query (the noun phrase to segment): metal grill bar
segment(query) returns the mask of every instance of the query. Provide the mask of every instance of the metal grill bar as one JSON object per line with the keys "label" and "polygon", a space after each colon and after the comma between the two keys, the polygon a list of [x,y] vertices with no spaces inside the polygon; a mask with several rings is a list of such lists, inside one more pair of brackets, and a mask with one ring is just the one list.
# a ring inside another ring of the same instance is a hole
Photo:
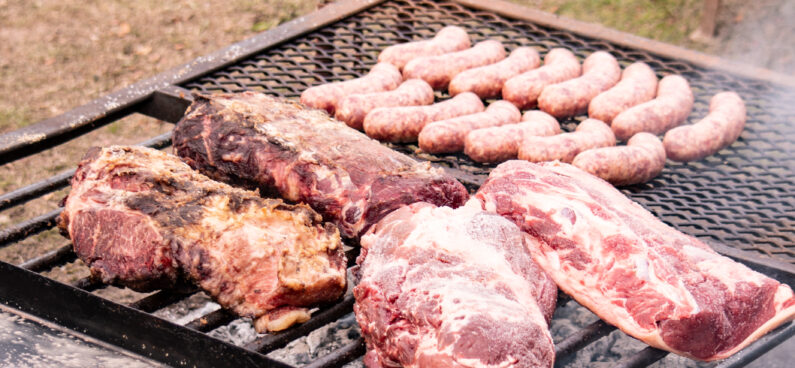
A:
{"label": "metal grill bar", "polygon": [[47,230],[56,226],[56,219],[63,210],[59,208],[50,212],[19,223],[0,232],[0,248],[7,246],[15,242]]}
{"label": "metal grill bar", "polygon": [[795,335],[795,322],[791,322],[778,328],[774,331],[760,338],[757,342],[746,348],[741,352],[730,357],[718,364],[715,368],[737,368],[742,367],[757,359],[762,355],[781,343]]}
{"label": "metal grill bar", "polygon": [[652,364],[665,357],[668,353],[667,351],[663,351],[652,347],[647,347],[642,350],[626,360],[621,362],[618,366],[620,368],[633,368],[646,367]]}
{"label": "metal grill bar", "polygon": [[[535,46],[542,51],[559,46],[571,48],[580,58],[597,49],[609,50],[623,63],[645,61],[660,73],[680,73],[692,80],[695,90],[704,92],[698,96],[694,115],[704,114],[707,94],[719,88],[736,89],[748,100],[749,111],[784,117],[793,113],[763,98],[782,88],[756,78],[747,79],[692,66],[693,60],[682,62],[678,54],[666,55],[640,45],[606,37],[611,43],[586,35],[580,38],[578,24],[540,22],[537,14],[498,0],[487,6],[462,0],[456,2],[351,0],[330,6],[322,11],[216,53],[210,57],[124,89],[64,115],[0,137],[0,164],[13,161],[94,129],[128,113],[137,112],[175,123],[191,100],[190,90],[204,93],[258,90],[292,99],[310,85],[353,78],[366,73],[380,49],[394,43],[428,37],[444,24],[460,24],[473,34],[473,39],[498,38],[511,48],[521,44]],[[790,249],[794,235],[779,232],[795,223],[792,216],[781,216],[783,209],[792,208],[791,172],[795,169],[794,152],[777,141],[792,142],[793,133],[787,121],[765,120],[750,119],[745,133],[736,146],[703,162],[671,165],[663,177],[643,186],[624,188],[625,193],[682,230],[748,249],[748,245],[786,262],[770,262],[733,248],[716,249],[749,265],[753,268],[792,285],[795,278],[795,252]],[[259,338],[244,348],[224,346],[251,359],[247,363],[265,358],[256,351],[270,351],[350,313],[353,298],[349,295],[339,303],[322,309],[308,322],[281,333]],[[440,156],[417,154],[415,145],[387,145],[392,148],[443,167],[474,191],[492,168],[471,162],[463,155]],[[166,327],[166,336],[194,333],[192,342],[217,348],[222,342],[193,330],[208,331],[230,322],[232,315],[219,309],[182,326]],[[0,211],[68,185],[67,172],[0,196]],[[720,366],[743,366],[793,334],[793,324],[770,333]],[[557,358],[565,357],[614,330],[601,320],[557,343]],[[0,233],[0,247],[35,233],[27,230],[52,228],[52,219],[34,218]],[[313,362],[309,367],[339,366],[364,354],[362,339]],[[193,293],[161,291],[129,304],[149,313],[187,297]],[[22,263],[25,268],[42,271],[75,259],[74,253],[63,247]],[[648,365],[665,356],[651,347],[620,363],[626,366]],[[759,227],[730,221],[714,221],[727,212],[759,217]],[[0,287],[0,301],[35,310],[36,304],[8,294],[10,288]],[[39,315],[84,331],[91,321],[62,322],[57,312],[44,310]],[[117,341],[100,329],[92,335],[147,356],[136,346]],[[83,278],[76,285],[89,291],[105,286]],[[151,343],[139,326],[131,326],[139,342]],[[151,144],[170,144],[170,134],[147,141]],[[154,358],[166,362],[177,361],[162,352]],[[161,320],[141,313],[147,323]],[[565,305],[571,298],[561,296],[557,305]],[[121,305],[104,301],[109,306],[125,312]],[[569,120],[563,124],[568,130],[577,123]],[[507,18],[530,20],[534,23],[516,22]],[[348,251],[350,267],[356,254]],[[111,109],[98,109],[114,100]],[[324,25],[323,30],[299,37]],[[775,188],[772,195],[759,188]],[[45,284],[49,281],[40,276],[36,281]],[[795,91],[786,94],[795,102]],[[21,139],[44,136],[30,142]],[[758,172],[741,171],[750,166]],[[224,364],[232,364],[233,359],[224,360]],[[196,363],[196,355],[187,360]],[[730,177],[730,184],[720,183]]]}

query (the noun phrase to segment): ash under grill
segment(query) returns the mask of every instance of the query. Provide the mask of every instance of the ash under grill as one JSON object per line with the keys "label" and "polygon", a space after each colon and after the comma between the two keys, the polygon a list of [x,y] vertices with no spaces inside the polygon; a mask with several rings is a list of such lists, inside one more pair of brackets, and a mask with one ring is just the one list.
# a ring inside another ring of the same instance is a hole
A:
{"label": "ash under grill", "polygon": [[[209,93],[255,90],[278,96],[295,99],[309,86],[363,76],[374,64],[379,51],[388,45],[429,37],[444,25],[459,25],[469,32],[474,42],[494,37],[510,48],[532,45],[544,54],[553,47],[566,47],[582,58],[599,49],[612,53],[623,66],[639,60],[648,63],[660,76],[674,72],[689,79],[696,98],[691,122],[707,114],[709,98],[720,90],[736,90],[746,102],[749,120],[738,142],[705,160],[685,164],[669,162],[662,174],[647,184],[623,188],[623,192],[677,229],[700,238],[717,241],[715,249],[791,286],[795,283],[795,178],[795,153],[791,142],[795,141],[795,89],[759,79],[741,77],[725,72],[702,68],[685,61],[656,56],[646,51],[502,16],[510,8],[498,2],[492,10],[477,10],[453,1],[391,1],[376,3],[354,0],[328,5],[321,11],[207,57],[176,73],[165,73],[61,116],[0,138],[0,164],[47,149],[136,111],[175,123],[189,103],[189,91]],[[340,302],[318,308],[310,321],[277,334],[255,335],[247,322],[218,307],[194,289],[156,292],[124,307],[93,294],[84,293],[28,271],[40,273],[76,260],[69,244],[15,266],[0,262],[0,302],[145,356],[173,365],[274,365],[323,367],[360,366],[364,347],[352,314],[353,297],[348,293]],[[627,367],[647,366],[662,359],[663,366],[742,366],[795,334],[795,325],[789,323],[722,363],[702,364],[648,347],[603,322],[563,294],[550,329],[556,342],[557,366],[605,365]],[[478,164],[461,155],[416,154],[416,145],[388,145],[393,149],[444,167],[474,191],[493,166]],[[0,196],[0,212],[67,186],[73,170]],[[0,248],[53,227],[60,210],[54,210],[0,231]],[[86,277],[71,285],[89,293],[106,287]],[[170,145],[170,132],[140,144],[161,149]],[[565,130],[572,130],[583,116],[561,123]],[[347,252],[350,267],[359,251],[350,247]],[[24,134],[42,134],[40,140],[22,141]],[[119,99],[127,102],[108,109],[106,102]],[[63,310],[64,305],[79,305],[81,310]],[[448,97],[437,92],[437,100]]]}

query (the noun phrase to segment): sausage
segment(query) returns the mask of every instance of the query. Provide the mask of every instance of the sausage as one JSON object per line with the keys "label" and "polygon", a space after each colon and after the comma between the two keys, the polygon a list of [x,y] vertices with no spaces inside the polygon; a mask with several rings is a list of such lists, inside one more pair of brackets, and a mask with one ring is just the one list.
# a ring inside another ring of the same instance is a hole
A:
{"label": "sausage", "polygon": [[659,175],[665,165],[666,155],[662,141],[655,134],[641,132],[629,139],[626,146],[607,147],[591,149],[580,153],[574,158],[572,164],[617,186],[634,184],[646,182]]}
{"label": "sausage", "polygon": [[472,92],[484,99],[496,97],[500,95],[504,83],[509,79],[519,74],[538,67],[540,62],[539,54],[536,50],[530,47],[521,47],[516,49],[506,58],[496,63],[463,71],[455,76],[451,81],[448,88],[450,95],[456,95],[463,92]]}
{"label": "sausage", "polygon": [[417,78],[422,79],[429,83],[434,89],[439,90],[446,88],[453,77],[465,70],[481,66],[495,63],[505,58],[505,49],[501,42],[493,40],[488,40],[475,44],[472,48],[460,51],[434,56],[419,57],[412,60],[406,64],[403,70],[403,75],[405,79]]}
{"label": "sausage", "polygon": [[598,119],[610,125],[613,119],[621,112],[631,107],[650,100],[654,98],[657,88],[657,78],[653,70],[646,64],[642,62],[637,62],[630,65],[623,71],[621,79],[616,85],[593,98],[588,107],[588,114],[590,118]]}
{"label": "sausage", "polygon": [[581,67],[580,63],[574,54],[566,49],[556,48],[549,51],[544,59],[544,66],[524,73],[507,80],[502,90],[502,98],[513,103],[521,109],[532,108],[536,107],[538,97],[542,91],[546,86],[562,82],[577,77],[581,74]]}
{"label": "sausage", "polygon": [[585,60],[582,67],[583,73],[580,77],[545,87],[538,98],[538,105],[540,109],[558,118],[569,117],[586,113],[591,100],[603,91],[607,90],[618,82],[621,74],[621,69],[615,58],[610,53],[599,51],[588,56]]}
{"label": "sausage", "polygon": [[744,127],[746,119],[746,109],[743,101],[735,92],[721,92],[712,97],[710,104],[710,112],[706,117],[695,124],[677,127],[667,132],[664,137],[663,142],[667,156],[672,160],[682,162],[697,160],[715,153],[734,142],[740,135]]}
{"label": "sausage", "polygon": [[520,144],[523,138],[529,136],[549,136],[561,133],[558,121],[550,115],[538,110],[531,110],[524,114],[520,123],[474,130],[466,135],[464,153],[477,162],[500,162],[516,158]]}
{"label": "sausage", "polygon": [[432,88],[424,81],[417,79],[411,79],[404,82],[397,88],[391,91],[362,94],[356,94],[347,96],[340,101],[335,115],[336,119],[344,122],[352,128],[360,130],[363,128],[363,122],[367,114],[374,109],[380,107],[406,106],[425,105],[433,103],[434,99],[434,93]]}
{"label": "sausage", "polygon": [[463,50],[471,47],[470,37],[464,29],[456,26],[448,26],[441,29],[434,38],[427,40],[417,41],[394,45],[386,48],[379,54],[378,59],[379,62],[389,63],[402,70],[409,61],[417,57],[438,55]]}
{"label": "sausage", "polygon": [[392,90],[398,87],[403,80],[402,75],[399,70],[392,65],[387,63],[377,63],[368,74],[360,78],[339,82],[330,83],[317,86],[306,89],[301,95],[300,102],[306,106],[313,108],[326,110],[331,116],[335,113],[337,105],[341,99],[348,95],[364,93],[372,93]]}
{"label": "sausage", "polygon": [[496,101],[488,106],[484,112],[477,113],[440,121],[433,122],[425,126],[418,136],[419,147],[424,151],[431,153],[445,153],[458,152],[463,150],[466,135],[471,131],[477,129],[516,123],[521,120],[521,112],[511,103],[504,101]]}
{"label": "sausage", "polygon": [[657,88],[657,97],[650,101],[632,107],[620,113],[613,120],[611,126],[618,140],[626,140],[640,132],[647,132],[660,135],[684,122],[691,113],[694,102],[694,97],[691,89],[686,79],[677,75],[670,75],[661,79]]}
{"label": "sausage", "polygon": [[550,161],[558,160],[569,164],[579,153],[589,149],[601,147],[614,146],[616,142],[610,127],[603,122],[595,119],[587,119],[580,123],[574,132],[545,137],[530,136],[524,138],[519,148],[518,155],[519,159],[535,162]]}
{"label": "sausage", "polygon": [[374,109],[366,116],[363,124],[364,130],[369,137],[382,141],[395,142],[414,142],[425,125],[431,122],[482,112],[484,108],[483,102],[478,96],[470,92],[465,92],[445,101],[426,106],[382,107]]}

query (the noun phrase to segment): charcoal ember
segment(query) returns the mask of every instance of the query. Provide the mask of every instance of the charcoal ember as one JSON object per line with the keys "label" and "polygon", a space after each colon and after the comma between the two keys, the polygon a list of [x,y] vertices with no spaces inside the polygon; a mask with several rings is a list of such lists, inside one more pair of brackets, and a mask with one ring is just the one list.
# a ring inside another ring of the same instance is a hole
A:
{"label": "charcoal ember", "polygon": [[258,334],[252,325],[250,319],[246,318],[239,318],[210,332],[209,335],[238,346],[242,346],[255,340]]}
{"label": "charcoal ember", "polygon": [[[300,366],[305,365],[321,357],[329,354],[357,340],[360,336],[360,330],[353,313],[349,313],[336,321],[320,328],[292,342],[283,348],[275,350],[269,353],[268,357],[281,361],[288,364]],[[364,367],[354,363],[351,367]]]}

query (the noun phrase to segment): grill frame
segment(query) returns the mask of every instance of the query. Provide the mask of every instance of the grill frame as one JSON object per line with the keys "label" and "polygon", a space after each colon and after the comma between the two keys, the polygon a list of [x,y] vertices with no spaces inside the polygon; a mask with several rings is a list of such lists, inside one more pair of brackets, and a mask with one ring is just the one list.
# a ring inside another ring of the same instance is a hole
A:
{"label": "grill frame", "polygon": [[[349,297],[338,304],[327,306],[306,324],[242,347],[229,344],[193,330],[204,331],[229,321],[231,317],[224,311],[207,314],[208,322],[196,320],[181,327],[146,313],[186,297],[191,293],[161,291],[127,306],[110,302],[89,292],[104,286],[85,278],[70,287],[34,273],[74,259],[74,253],[63,247],[16,266],[0,262],[0,275],[13,277],[14,282],[0,284],[0,303],[34,315],[166,364],[207,366],[236,363],[242,366],[269,364],[280,366],[257,351],[274,349],[349,312],[353,300]],[[181,117],[191,100],[190,91],[181,87],[211,75],[219,70],[239,64],[302,36],[363,12],[386,1],[349,0],[331,4],[316,12],[297,19],[264,33],[98,99],[64,114],[7,134],[0,136],[0,165],[40,152],[136,112],[174,123]],[[467,8],[483,10],[518,21],[524,21],[593,39],[597,39],[669,59],[675,59],[697,66],[729,72],[736,75],[786,87],[795,85],[792,77],[762,69],[743,66],[717,58],[586,23],[563,19],[503,1],[491,1],[488,5],[469,0],[453,1]],[[709,242],[717,251],[790,285],[795,285],[795,268],[792,264],[765,258],[727,246]],[[0,210],[20,204],[66,186],[73,171],[68,171],[0,196]],[[777,329],[718,366],[724,367],[742,366],[795,334],[795,324],[791,323]],[[59,209],[0,231],[0,248],[52,227]],[[560,354],[570,353],[611,332],[614,328],[596,323],[558,343]],[[359,340],[313,362],[312,367],[338,366],[363,353],[363,344]],[[626,367],[647,366],[666,355],[649,347],[619,364]],[[457,164],[446,168],[472,190],[479,185],[484,176],[459,168]],[[170,133],[140,143],[147,146],[161,148],[170,145]],[[151,335],[154,331],[168,338],[160,349],[140,348],[159,340]],[[80,306],[87,314],[64,313],[60,305]],[[125,332],[126,338],[119,337],[108,325],[112,325]],[[406,152],[407,147],[390,145],[396,149]],[[571,300],[563,297],[561,303]]]}

